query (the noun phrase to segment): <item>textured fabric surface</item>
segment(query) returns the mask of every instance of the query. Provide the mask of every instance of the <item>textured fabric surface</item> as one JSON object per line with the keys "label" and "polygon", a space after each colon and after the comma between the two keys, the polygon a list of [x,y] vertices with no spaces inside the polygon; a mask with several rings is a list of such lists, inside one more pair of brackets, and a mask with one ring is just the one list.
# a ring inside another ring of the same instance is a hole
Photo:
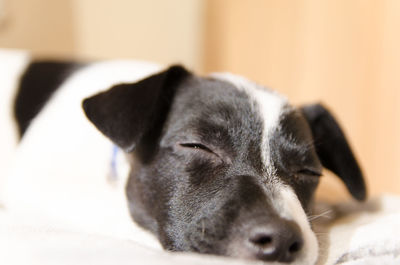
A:
{"label": "textured fabric surface", "polygon": [[[137,264],[141,263],[147,264],[254,264],[253,262],[242,260],[235,260],[205,255],[174,253],[168,253],[158,248],[143,244],[134,238],[125,238],[120,236],[87,230],[74,228],[53,218],[31,213],[18,213],[5,208],[0,208],[0,264],[7,264]],[[318,264],[344,264],[348,265],[369,264],[399,264],[400,258],[400,197],[386,195],[371,200],[364,204],[354,204],[350,203],[325,206],[325,210],[329,206],[329,215],[325,213],[316,226],[321,245],[320,258]]]}
{"label": "textured fabric surface", "polygon": [[319,264],[345,264],[349,265],[364,264],[400,264],[400,197],[392,195],[384,195],[371,199],[365,203],[348,202],[335,205],[325,205],[325,218],[316,219],[315,229],[320,241],[320,256]]}

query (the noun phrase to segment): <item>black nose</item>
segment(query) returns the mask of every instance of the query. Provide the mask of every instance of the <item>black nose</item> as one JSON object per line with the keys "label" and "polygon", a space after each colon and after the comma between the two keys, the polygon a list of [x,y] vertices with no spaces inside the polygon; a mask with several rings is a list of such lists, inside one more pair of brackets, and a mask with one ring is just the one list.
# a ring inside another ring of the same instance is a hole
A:
{"label": "black nose", "polygon": [[289,221],[281,219],[277,219],[265,225],[254,227],[251,229],[248,241],[251,254],[254,258],[265,261],[273,261],[290,263],[295,260],[303,246],[303,241],[300,228],[297,224],[292,221]]}

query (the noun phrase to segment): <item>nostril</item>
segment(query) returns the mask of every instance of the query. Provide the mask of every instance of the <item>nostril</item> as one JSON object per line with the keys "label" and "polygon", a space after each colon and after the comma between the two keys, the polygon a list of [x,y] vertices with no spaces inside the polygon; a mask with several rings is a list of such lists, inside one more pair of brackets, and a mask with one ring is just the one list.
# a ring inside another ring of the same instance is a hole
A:
{"label": "nostril", "polygon": [[264,247],[272,243],[272,237],[268,235],[263,234],[259,234],[249,239],[252,243],[260,247]]}
{"label": "nostril", "polygon": [[289,253],[293,254],[301,250],[302,246],[303,245],[301,241],[297,241],[293,243],[290,246],[288,252],[289,250]]}

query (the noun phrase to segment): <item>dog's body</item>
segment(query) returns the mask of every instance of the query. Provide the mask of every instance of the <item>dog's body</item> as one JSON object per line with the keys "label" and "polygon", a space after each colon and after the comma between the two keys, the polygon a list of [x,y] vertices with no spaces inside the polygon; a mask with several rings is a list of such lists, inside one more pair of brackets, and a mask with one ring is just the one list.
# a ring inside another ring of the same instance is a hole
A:
{"label": "dog's body", "polygon": [[[112,162],[114,145],[99,133],[87,120],[81,107],[82,99],[118,83],[136,81],[161,69],[159,65],[134,61],[109,61],[84,65],[76,69],[76,73],[67,71],[61,86],[57,88],[38,114],[30,124],[19,144],[18,149],[13,151],[15,159],[11,159],[11,150],[4,155],[10,161],[14,160],[7,171],[2,174],[1,196],[7,209],[18,212],[29,212],[44,220],[49,219],[55,227],[66,227],[73,231],[115,236],[130,239],[153,248],[159,248],[157,241],[134,225],[129,215],[124,188],[127,176],[126,162],[122,155],[122,151],[117,154],[117,178],[113,177],[110,183],[111,160]],[[12,113],[13,106],[12,102],[16,97],[20,79],[30,64],[31,58],[27,53],[5,51],[7,60],[0,60],[0,64],[4,64],[1,80],[1,84],[10,84],[1,91],[9,90],[9,104]],[[19,138],[17,124],[13,121],[14,128],[10,128],[8,121],[1,130],[14,130],[15,139]],[[10,139],[2,139],[10,145]]]}
{"label": "dog's body", "polygon": [[[16,110],[25,149],[35,150],[45,138],[44,149],[36,152],[41,161],[27,156],[24,170],[34,176],[43,174],[41,182],[31,178],[12,180],[11,185],[21,185],[22,193],[33,194],[25,201],[17,196],[11,196],[13,205],[25,205],[38,200],[30,190],[41,183],[50,181],[56,188],[34,204],[47,208],[66,208],[62,214],[75,219],[76,209],[67,202],[72,190],[64,190],[55,172],[43,172],[43,165],[50,162],[67,169],[66,175],[72,175],[70,181],[80,189],[81,179],[90,184],[82,194],[90,194],[90,190],[105,185],[104,173],[109,171],[111,145],[102,135],[98,134],[86,119],[81,108],[81,100],[90,96],[83,104],[87,117],[105,135],[126,152],[130,167],[129,178],[126,185],[129,212],[135,221],[157,236],[164,248],[176,251],[190,251],[296,264],[312,264],[317,260],[318,244],[307,218],[309,209],[323,166],[337,173],[357,199],[365,199],[365,188],[360,170],[340,129],[330,114],[319,104],[296,109],[283,97],[241,77],[229,74],[215,74],[208,77],[197,77],[178,65],[154,74],[161,69],[155,65],[118,62],[107,62],[86,66],[60,67],[61,79],[53,79],[47,93],[55,91],[49,104],[42,104],[45,100],[36,100],[36,106],[44,106],[37,119],[29,125],[30,117],[26,115],[24,100],[17,97]],[[94,216],[112,216],[102,212],[102,204],[122,204],[116,213],[121,219],[124,206],[122,193],[113,199],[106,191],[101,202],[90,201],[89,205],[80,205],[75,208],[86,210],[97,203],[99,208]],[[42,79],[29,79],[28,75],[42,72],[28,67],[21,84],[27,79],[25,90],[34,84],[43,84]],[[60,90],[55,90],[55,84],[61,84]],[[108,90],[95,96],[91,96],[101,90]],[[56,198],[53,205],[48,198]],[[90,222],[99,222],[90,217]],[[45,64],[36,64],[40,68]]]}

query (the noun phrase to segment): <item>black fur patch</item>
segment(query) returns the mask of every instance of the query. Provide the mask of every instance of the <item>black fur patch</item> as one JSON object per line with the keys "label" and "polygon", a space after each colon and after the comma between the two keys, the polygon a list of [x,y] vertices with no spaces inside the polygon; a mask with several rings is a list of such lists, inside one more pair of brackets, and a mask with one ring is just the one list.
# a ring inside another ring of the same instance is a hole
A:
{"label": "black fur patch", "polygon": [[51,96],[63,82],[77,67],[81,66],[81,64],[70,62],[44,61],[33,61],[27,68],[22,76],[21,75],[20,84],[16,96],[14,104],[14,115],[17,122],[20,139],[24,135],[30,123],[39,113]]}
{"label": "black fur patch", "polygon": [[187,70],[179,66],[172,66],[166,71],[155,74],[136,83],[130,84],[121,84],[113,86],[109,91],[102,92],[83,101],[83,107],[89,120],[95,124],[97,128],[113,141],[127,152],[131,152],[136,148],[142,151],[141,153],[144,160],[149,160],[153,152],[155,142],[159,138],[164,121],[169,113],[169,109],[178,85],[180,81],[190,75]]}
{"label": "black fur patch", "polygon": [[362,172],[346,138],[342,130],[336,120],[325,107],[319,104],[303,106],[302,111],[310,126],[315,142],[315,148],[323,166],[335,173],[346,185],[349,191],[356,200],[365,200],[367,196],[367,191]]}
{"label": "black fur patch", "polygon": [[322,171],[322,167],[314,147],[312,135],[311,131],[306,120],[298,110],[293,110],[282,115],[280,122],[280,127],[274,133],[270,140],[272,161],[273,159],[278,174],[285,183],[292,187],[299,199],[305,211],[307,211],[311,200],[319,181],[319,177]]}

